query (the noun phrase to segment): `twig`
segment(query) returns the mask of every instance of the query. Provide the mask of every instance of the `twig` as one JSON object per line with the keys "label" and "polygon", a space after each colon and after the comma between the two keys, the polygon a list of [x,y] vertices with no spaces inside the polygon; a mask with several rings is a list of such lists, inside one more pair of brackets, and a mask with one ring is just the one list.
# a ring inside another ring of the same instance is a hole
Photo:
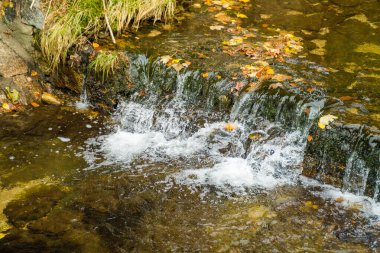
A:
{"label": "twig", "polygon": [[34,5],[36,0],[33,0],[30,6],[30,9],[32,9]]}
{"label": "twig", "polygon": [[111,27],[109,21],[107,14],[106,3],[105,5],[105,0],[103,0],[103,4],[104,12],[106,23],[110,33],[112,40],[113,43],[116,44],[116,41]]}

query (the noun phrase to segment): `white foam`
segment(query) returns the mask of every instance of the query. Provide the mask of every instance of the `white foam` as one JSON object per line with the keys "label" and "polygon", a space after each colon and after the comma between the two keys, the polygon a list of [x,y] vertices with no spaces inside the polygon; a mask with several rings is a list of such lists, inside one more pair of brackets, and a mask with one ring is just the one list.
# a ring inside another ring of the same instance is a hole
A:
{"label": "white foam", "polygon": [[154,132],[144,133],[146,134],[138,133],[133,133],[120,130],[116,132],[107,136],[102,144],[101,149],[106,156],[108,160],[113,160],[126,163],[130,162],[134,158],[141,154],[150,147],[158,144],[156,143],[164,142],[165,140],[163,134]]}
{"label": "white foam", "polygon": [[330,185],[323,184],[313,179],[302,176],[300,178],[303,185],[307,188],[312,187],[317,187],[321,190],[311,190],[311,192],[318,196],[322,197],[324,199],[329,200],[345,208],[353,208],[357,209],[361,211],[362,215],[369,217],[376,221],[380,221],[380,203],[374,201],[374,199],[364,196],[358,195],[345,191],[339,189]]}
{"label": "white foam", "polygon": [[256,188],[258,187],[268,189],[276,187],[280,181],[276,179],[271,175],[266,174],[259,170],[252,168],[246,159],[240,158],[225,158],[219,163],[215,164],[212,168],[192,169],[185,170],[175,175],[175,180],[177,183],[184,184],[195,187],[200,185],[205,186],[214,186],[227,193],[236,192],[243,194],[245,194],[248,188]]}

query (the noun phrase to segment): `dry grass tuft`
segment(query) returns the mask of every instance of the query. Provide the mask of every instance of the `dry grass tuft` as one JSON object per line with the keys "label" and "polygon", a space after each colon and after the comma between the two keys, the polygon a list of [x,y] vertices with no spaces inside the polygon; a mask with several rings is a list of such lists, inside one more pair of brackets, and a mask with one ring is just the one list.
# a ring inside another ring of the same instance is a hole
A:
{"label": "dry grass tuft", "polygon": [[47,16],[44,28],[41,35],[41,49],[43,53],[48,60],[52,69],[57,69],[60,63],[65,62],[69,49],[80,44],[86,37],[96,37],[99,32],[103,31],[107,31],[107,25],[105,21],[105,13],[114,32],[120,33],[126,28],[132,25],[137,28],[142,20],[152,19],[156,21],[162,18],[166,19],[173,16],[176,4],[176,0],[107,0],[104,9],[102,0],[72,0],[66,1],[60,5],[53,5],[51,9],[54,9]]}

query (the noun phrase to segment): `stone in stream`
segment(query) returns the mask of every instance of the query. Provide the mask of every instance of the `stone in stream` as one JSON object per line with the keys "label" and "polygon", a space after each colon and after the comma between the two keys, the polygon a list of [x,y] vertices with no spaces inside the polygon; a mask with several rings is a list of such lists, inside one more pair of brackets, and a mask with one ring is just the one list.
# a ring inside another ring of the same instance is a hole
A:
{"label": "stone in stream", "polygon": [[41,98],[44,103],[52,105],[56,105],[58,106],[62,104],[62,102],[59,98],[52,94],[45,92],[43,93]]}

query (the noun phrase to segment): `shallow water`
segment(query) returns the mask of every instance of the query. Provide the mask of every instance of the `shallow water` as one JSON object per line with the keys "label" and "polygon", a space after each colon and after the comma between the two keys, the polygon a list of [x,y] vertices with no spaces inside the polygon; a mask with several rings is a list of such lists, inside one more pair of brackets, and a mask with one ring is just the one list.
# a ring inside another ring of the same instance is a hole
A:
{"label": "shallow water", "polygon": [[[260,100],[267,98],[250,91],[236,100],[230,112],[207,109],[204,102],[185,89],[185,79],[193,74],[179,74],[175,93],[164,96],[150,94],[143,98],[136,96],[121,102],[111,119],[80,106],[59,108],[46,106],[0,117],[0,209],[0,252],[353,252],[380,252],[380,205],[368,197],[354,195],[301,176],[303,157],[309,127],[324,106],[325,100],[312,93],[310,101],[296,101],[291,97],[281,98],[272,122],[264,119]],[[310,83],[327,90],[328,94],[339,97],[355,93],[355,98],[345,102],[355,120],[376,125],[378,110],[378,58],[377,54],[379,17],[373,14],[378,10],[378,1],[335,1],[254,1],[250,7],[238,9],[251,17],[250,22],[243,20],[241,24],[255,34],[254,40],[259,44],[278,33],[277,28],[293,31],[303,38],[304,48],[301,54],[280,63],[271,63],[276,72],[289,74],[303,80],[306,89]],[[218,12],[203,6],[184,19],[182,25],[153,38],[146,37],[122,39],[128,48],[138,45],[143,52],[153,56],[168,54],[191,60],[196,67],[227,73],[253,61],[245,57],[222,54],[222,41],[231,39],[231,34],[210,30],[209,16]],[[345,187],[360,193],[362,188],[350,184],[348,177]],[[337,106],[332,109],[342,117],[346,108]],[[290,111],[286,103],[296,103],[294,110]],[[303,111],[307,108],[309,112],[306,118]],[[150,33],[142,28],[141,33]]]}
{"label": "shallow water", "polygon": [[[0,243],[1,252],[164,252],[172,251],[235,252],[255,251],[260,252],[377,252],[379,228],[374,204],[364,198],[349,196],[299,176],[303,145],[302,132],[286,132],[281,126],[258,121],[254,131],[261,134],[249,148],[240,141],[246,138],[248,122],[235,120],[236,130],[230,132],[225,130],[226,117],[221,114],[210,114],[206,121],[197,122],[196,117],[205,117],[208,113],[195,107],[190,111],[180,109],[187,103],[174,99],[160,105],[161,110],[154,106],[155,101],[142,104],[133,101],[122,104],[115,115],[114,123],[105,128],[105,122],[101,117],[93,118],[72,108],[45,107],[14,115],[9,115],[3,119],[1,169],[2,192],[9,194],[10,198],[2,198],[3,219]],[[191,119],[185,115],[196,115]]]}

